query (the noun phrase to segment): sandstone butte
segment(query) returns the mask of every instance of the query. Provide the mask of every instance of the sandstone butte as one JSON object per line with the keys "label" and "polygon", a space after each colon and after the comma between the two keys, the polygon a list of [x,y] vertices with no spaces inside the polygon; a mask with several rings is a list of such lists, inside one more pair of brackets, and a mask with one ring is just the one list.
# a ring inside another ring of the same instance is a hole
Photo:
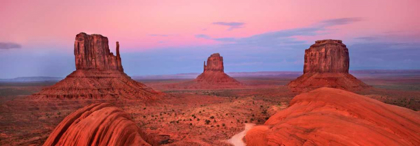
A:
{"label": "sandstone butte", "polygon": [[304,65],[303,75],[292,81],[287,86],[294,91],[309,91],[317,88],[324,87],[329,87],[343,89],[351,91],[355,91],[363,89],[370,87],[350,74],[349,73],[349,52],[345,44],[343,44],[341,40],[319,40],[309,47],[311,48],[305,50]]}
{"label": "sandstone butte", "polygon": [[147,146],[151,145],[146,141],[147,137],[134,122],[130,119],[130,115],[118,108],[106,103],[101,103],[99,104],[92,104],[77,110],[66,117],[53,131],[44,143],[44,146],[80,146],[84,145],[95,146],[120,146],[126,145]]}
{"label": "sandstone butte", "polygon": [[239,86],[242,84],[230,76],[229,76],[224,72],[223,57],[218,53],[213,53],[207,60],[207,66],[205,61],[204,63],[204,68],[203,73],[198,76],[195,80],[197,82],[203,84],[213,85],[226,86]]}
{"label": "sandstone butte", "polygon": [[74,46],[74,50],[76,70],[69,75],[64,79],[52,86],[43,89],[39,93],[31,95],[36,98],[56,98],[60,99],[64,98],[103,99],[135,99],[154,100],[163,93],[154,90],[141,83],[132,80],[129,76],[124,73],[119,50],[119,43],[116,44],[116,56],[111,53],[108,44],[108,38],[98,34],[89,35],[85,33],[80,33],[76,35]]}
{"label": "sandstone butte", "polygon": [[344,90],[324,87],[312,91],[295,96],[291,101],[289,107],[278,112],[267,120],[264,125],[256,126],[247,132],[245,139],[248,146],[281,145],[293,146],[294,145],[361,145],[365,146],[376,145],[395,145],[416,146],[420,145],[420,113],[405,108],[387,104],[373,99]]}

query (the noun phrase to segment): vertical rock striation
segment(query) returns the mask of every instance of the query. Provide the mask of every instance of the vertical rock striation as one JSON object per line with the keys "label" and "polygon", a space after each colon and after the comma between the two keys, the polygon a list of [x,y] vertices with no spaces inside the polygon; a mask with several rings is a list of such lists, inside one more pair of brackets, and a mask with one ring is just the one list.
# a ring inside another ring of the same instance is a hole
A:
{"label": "vertical rock striation", "polygon": [[354,91],[355,90],[360,90],[369,86],[365,84],[350,74],[349,73],[349,52],[345,44],[343,44],[341,40],[332,40],[320,40],[315,42],[315,44],[311,45],[310,48],[305,50],[304,66],[303,75],[292,81],[287,85],[294,91],[307,91],[322,87],[328,87],[337,88]]}
{"label": "vertical rock striation", "polygon": [[348,73],[349,69],[349,54],[348,50],[341,40],[318,40],[315,44],[311,45],[309,49],[305,50],[304,67],[304,73]]}
{"label": "vertical rock striation", "polygon": [[75,57],[76,69],[82,69],[86,70],[90,69],[105,70],[116,70],[123,71],[121,63],[121,58],[119,52],[119,44],[117,41],[117,56],[114,56],[110,51],[108,44],[108,38],[98,34],[88,35],[85,33],[80,33],[76,35],[74,47],[74,53]]}
{"label": "vertical rock striation", "polygon": [[223,72],[224,74],[223,58],[219,53],[215,53],[211,55],[207,60],[207,66],[205,61],[204,63],[204,72]]}

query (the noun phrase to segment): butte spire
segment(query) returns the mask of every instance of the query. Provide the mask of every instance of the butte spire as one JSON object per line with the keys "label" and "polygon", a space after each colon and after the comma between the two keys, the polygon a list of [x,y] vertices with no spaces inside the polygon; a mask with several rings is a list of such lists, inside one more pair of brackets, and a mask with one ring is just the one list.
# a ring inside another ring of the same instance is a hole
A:
{"label": "butte spire", "polygon": [[329,87],[343,89],[352,91],[359,90],[370,87],[349,73],[349,60],[349,52],[345,44],[343,44],[341,40],[333,40],[330,39],[326,40],[319,40],[315,42],[315,44],[311,45],[310,48],[305,50],[304,64],[303,75],[292,81],[287,85],[294,91],[307,91],[322,87]]}
{"label": "butte spire", "polygon": [[204,66],[203,73],[198,76],[195,80],[197,82],[202,84],[215,85],[234,86],[241,85],[241,83],[226,74],[224,71],[223,57],[218,53],[213,53],[207,60],[207,65],[204,61]]}
{"label": "butte spire", "polygon": [[116,44],[116,57],[110,50],[108,44],[108,38],[98,34],[89,35],[83,32],[76,35],[75,39],[74,48],[75,62],[76,70],[70,74],[64,79],[52,86],[45,88],[41,91],[31,96],[38,98],[56,98],[60,99],[67,98],[83,98],[106,99],[133,99],[154,100],[163,93],[154,90],[139,82],[132,80],[129,76],[125,74],[122,66],[120,52],[120,46],[118,42]]}

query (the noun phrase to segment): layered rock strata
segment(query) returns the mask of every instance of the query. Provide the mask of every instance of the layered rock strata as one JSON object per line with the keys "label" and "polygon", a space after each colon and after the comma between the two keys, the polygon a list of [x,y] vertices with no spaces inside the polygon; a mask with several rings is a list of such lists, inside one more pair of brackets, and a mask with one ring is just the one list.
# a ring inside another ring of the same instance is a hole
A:
{"label": "layered rock strata", "polygon": [[100,104],[95,104],[84,107],[68,115],[54,130],[45,141],[44,146],[56,146],[60,145],[71,146],[79,146],[83,145],[88,146],[123,146],[128,145],[149,146],[150,144],[146,142],[147,136],[137,126],[135,122],[131,120],[130,115],[118,108],[114,107],[109,104],[102,103]]}

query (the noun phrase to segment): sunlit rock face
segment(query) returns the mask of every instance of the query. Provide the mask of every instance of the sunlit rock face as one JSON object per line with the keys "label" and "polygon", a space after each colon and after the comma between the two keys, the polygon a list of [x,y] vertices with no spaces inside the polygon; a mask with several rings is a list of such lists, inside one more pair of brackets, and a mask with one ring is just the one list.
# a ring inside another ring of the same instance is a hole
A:
{"label": "sunlit rock face", "polygon": [[45,142],[43,146],[54,146],[58,145],[63,146],[79,146],[83,145],[88,146],[121,146],[130,145],[149,146],[150,144],[145,141],[147,137],[130,117],[130,115],[118,108],[105,103],[95,104],[87,106],[76,111],[69,115],[58,125]]}
{"label": "sunlit rock face", "polygon": [[282,145],[291,146],[314,145],[332,145],[351,146],[362,145],[366,146],[375,145],[393,145],[416,146],[420,145],[420,113],[406,108],[390,105],[374,99],[344,90],[324,87],[315,90],[297,95],[291,100],[288,108],[279,111],[268,119],[264,125],[255,126],[247,132],[245,137],[247,146],[265,146]]}

